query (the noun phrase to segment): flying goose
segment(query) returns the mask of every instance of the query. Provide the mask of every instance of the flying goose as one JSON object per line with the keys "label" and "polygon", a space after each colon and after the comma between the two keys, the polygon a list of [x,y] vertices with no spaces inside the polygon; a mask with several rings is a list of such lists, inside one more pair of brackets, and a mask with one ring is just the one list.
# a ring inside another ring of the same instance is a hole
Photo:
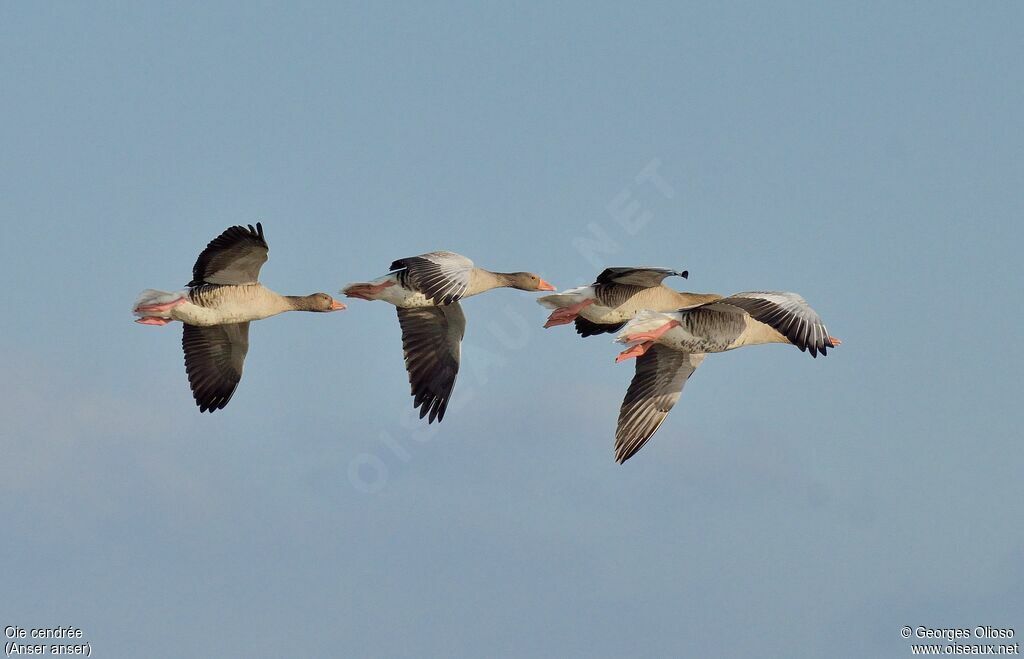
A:
{"label": "flying goose", "polygon": [[574,322],[577,333],[584,337],[618,331],[641,310],[670,311],[708,301],[716,296],[677,292],[663,284],[663,280],[670,276],[688,277],[688,272],[654,267],[614,267],[603,270],[593,284],[538,298],[538,304],[554,310],[543,327],[548,328]]}
{"label": "flying goose", "polygon": [[496,288],[509,287],[527,291],[552,291],[556,289],[537,275],[529,272],[499,273],[476,267],[470,259],[452,252],[438,251],[393,261],[388,274],[371,282],[349,284],[342,291],[347,297],[369,300],[381,300],[395,305],[402,332],[403,350],[415,407],[420,410],[419,417],[428,416],[428,423],[442,420],[459,370],[461,345],[465,327],[465,319],[459,300]]}
{"label": "flying goose", "polygon": [[211,412],[226,407],[239,383],[248,346],[249,322],[273,316],[286,311],[303,311],[326,312],[344,309],[345,305],[324,293],[301,296],[283,296],[266,288],[258,282],[259,270],[268,257],[268,248],[261,223],[253,227],[233,226],[210,242],[199,256],[193,268],[193,277],[183,292],[169,292],[147,289],[140,294],[133,310],[139,324],[161,326],[176,320],[183,323],[182,344],[189,383],[200,412]]}
{"label": "flying goose", "polygon": [[818,314],[796,293],[759,291],[739,293],[672,312],[643,311],[625,325],[615,340],[630,346],[617,357],[616,362],[637,358],[635,373],[621,406],[617,424],[615,450],[617,462],[622,463],[639,451],[658,429],[678,399],[687,380],[704,359],[706,353],[721,352],[749,345],[772,343],[789,343],[815,356],[841,344],[840,339],[830,336]]}

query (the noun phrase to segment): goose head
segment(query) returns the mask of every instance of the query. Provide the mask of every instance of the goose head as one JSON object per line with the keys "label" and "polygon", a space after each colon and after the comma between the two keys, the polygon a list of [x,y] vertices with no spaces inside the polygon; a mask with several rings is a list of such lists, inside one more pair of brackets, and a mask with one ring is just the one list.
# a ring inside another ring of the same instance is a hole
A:
{"label": "goose head", "polygon": [[333,299],[330,295],[321,292],[305,296],[290,297],[294,309],[302,311],[319,312],[329,312],[346,309],[346,305]]}
{"label": "goose head", "polygon": [[516,272],[505,275],[507,286],[517,289],[527,291],[553,291],[557,290],[553,285],[545,281],[538,274],[527,272]]}

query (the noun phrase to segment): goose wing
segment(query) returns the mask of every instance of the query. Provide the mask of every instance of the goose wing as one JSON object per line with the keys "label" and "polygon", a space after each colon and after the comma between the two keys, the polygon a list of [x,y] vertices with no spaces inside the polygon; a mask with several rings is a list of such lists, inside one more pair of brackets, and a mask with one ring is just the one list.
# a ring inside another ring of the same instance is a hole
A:
{"label": "goose wing", "polygon": [[620,409],[616,433],[615,453],[617,462],[623,463],[640,450],[658,429],[680,397],[684,384],[704,359],[704,353],[687,353],[674,350],[656,343],[636,361],[635,373],[627,391]]}
{"label": "goose wing", "polygon": [[677,271],[665,268],[651,267],[612,267],[606,269],[599,274],[595,284],[621,284],[638,286],[648,288],[660,285],[666,277],[673,276],[688,277],[688,271]]}
{"label": "goose wing", "polygon": [[461,343],[465,328],[465,319],[461,306],[456,302],[442,306],[407,308],[396,307],[402,333],[403,349],[415,408],[420,408],[420,419],[429,414],[428,423],[443,419],[458,373],[460,363]]}
{"label": "goose wing", "polygon": [[733,308],[739,309],[747,313],[756,321],[767,324],[784,336],[802,351],[809,350],[813,358],[819,352],[823,355],[827,355],[827,348],[835,347],[821,318],[800,295],[790,292],[755,291],[738,293],[705,305],[701,308],[728,312]]}
{"label": "goose wing", "polygon": [[261,266],[268,260],[268,247],[260,222],[254,226],[235,226],[228,229],[212,240],[199,256],[193,268],[193,278],[187,285],[192,287],[204,284],[235,285],[257,283]]}
{"label": "goose wing", "polygon": [[470,259],[452,252],[439,251],[393,261],[389,270],[398,273],[404,285],[421,293],[438,305],[449,304],[458,300],[465,294],[470,284],[470,277],[475,265]]}
{"label": "goose wing", "polygon": [[204,327],[184,324],[182,340],[187,375],[194,398],[201,412],[211,412],[223,408],[227,405],[236,389],[242,375],[243,365],[248,347],[249,322]]}

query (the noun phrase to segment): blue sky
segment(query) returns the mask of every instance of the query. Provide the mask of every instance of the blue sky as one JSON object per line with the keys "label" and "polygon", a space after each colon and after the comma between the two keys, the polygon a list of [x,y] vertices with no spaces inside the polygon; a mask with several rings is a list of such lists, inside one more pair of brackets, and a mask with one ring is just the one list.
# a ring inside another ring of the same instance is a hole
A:
{"label": "blue sky", "polygon": [[[1024,627],[1024,548],[1020,386],[1024,61],[1021,5],[1008,3],[730,4],[528,4],[7,3],[0,6],[0,220],[5,313],[3,337],[0,624],[80,627],[97,656],[904,656],[901,626]],[[253,325],[244,381],[227,409],[212,416],[195,411],[183,372],[179,329],[135,326],[129,308],[139,289],[182,287],[199,250],[225,227],[262,220],[272,250],[262,281],[282,293],[336,292],[345,283],[382,274],[393,259],[436,249],[455,250],[494,270],[534,270],[562,288],[585,284],[604,266],[648,264],[689,269],[691,291],[794,290],[806,297],[845,344],[817,361],[785,345],[709,356],[656,438],[623,467],[613,463],[614,419],[632,372],[605,337],[581,341],[568,328],[542,329],[546,313],[527,292],[500,291],[469,300],[462,373],[445,423],[427,428],[413,418],[393,309],[356,300],[340,315],[289,314]],[[665,187],[640,175],[652,166]]]}

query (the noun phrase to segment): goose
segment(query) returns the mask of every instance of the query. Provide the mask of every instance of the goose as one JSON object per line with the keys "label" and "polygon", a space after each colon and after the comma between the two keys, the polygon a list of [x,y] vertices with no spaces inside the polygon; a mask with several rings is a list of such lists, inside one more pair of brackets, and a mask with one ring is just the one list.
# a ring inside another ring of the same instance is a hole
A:
{"label": "goose", "polygon": [[387,275],[373,281],[349,284],[342,291],[347,297],[368,300],[382,300],[395,306],[402,333],[403,351],[415,408],[419,408],[419,419],[428,416],[428,422],[442,421],[459,371],[461,344],[465,328],[465,318],[459,300],[496,288],[508,287],[526,291],[555,291],[554,287],[536,274],[525,272],[501,273],[475,267],[473,261],[454,252],[436,251],[393,261]]}
{"label": "goose", "polygon": [[226,406],[233,395],[241,378],[244,360],[247,352],[249,323],[288,311],[330,312],[344,309],[345,305],[324,293],[301,296],[283,296],[266,288],[258,282],[259,270],[268,257],[268,247],[261,222],[254,226],[234,226],[227,229],[209,243],[194,263],[192,279],[184,291],[170,292],[148,289],[140,294],[133,308],[137,324],[163,326],[175,321],[183,322],[182,344],[187,375],[194,399],[201,412],[213,412]]}
{"label": "goose", "polygon": [[554,310],[543,327],[549,328],[574,322],[578,334],[585,337],[618,331],[641,310],[670,311],[712,300],[715,296],[678,292],[664,285],[663,280],[670,276],[688,277],[688,272],[656,267],[611,267],[601,272],[593,284],[538,298],[538,304]]}
{"label": "goose", "polygon": [[621,464],[641,449],[660,427],[679,398],[687,380],[703,361],[706,353],[722,352],[746,346],[773,343],[791,344],[815,357],[843,343],[830,335],[818,314],[797,293],[785,292],[755,291],[735,294],[667,313],[649,310],[641,311],[622,328],[615,341],[629,345],[616,359],[616,363],[637,358],[634,375],[621,406],[617,424],[615,447],[616,461]]}

